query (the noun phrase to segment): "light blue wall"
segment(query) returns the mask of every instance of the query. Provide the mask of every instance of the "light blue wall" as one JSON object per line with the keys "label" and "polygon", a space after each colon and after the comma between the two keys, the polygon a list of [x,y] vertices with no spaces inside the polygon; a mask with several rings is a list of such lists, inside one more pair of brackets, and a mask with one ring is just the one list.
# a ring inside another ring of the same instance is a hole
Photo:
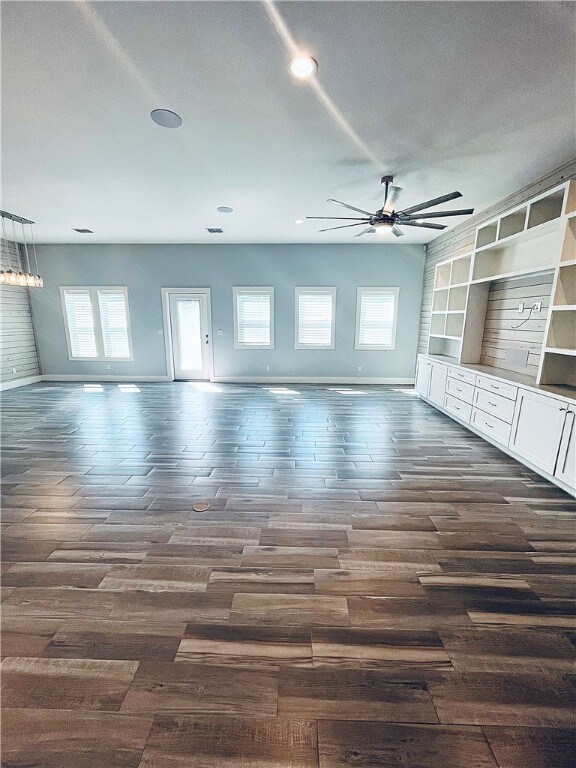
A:
{"label": "light blue wall", "polygon": [[[166,376],[165,340],[157,331],[163,328],[161,287],[207,287],[211,288],[214,365],[215,378],[265,376],[410,378],[414,377],[425,255],[420,245],[338,245],[42,245],[38,247],[40,273],[44,279],[44,289],[31,290],[33,315],[43,374],[143,376]],[[59,291],[61,285],[126,285],[128,289],[133,337],[134,362],[83,362],[69,361]],[[354,351],[356,290],[357,286],[400,287],[396,350],[386,351]],[[275,286],[275,350],[234,350],[232,288],[236,286]],[[294,350],[294,290],[295,286],[337,286],[335,350]],[[216,329],[223,329],[223,336],[216,335]]]}

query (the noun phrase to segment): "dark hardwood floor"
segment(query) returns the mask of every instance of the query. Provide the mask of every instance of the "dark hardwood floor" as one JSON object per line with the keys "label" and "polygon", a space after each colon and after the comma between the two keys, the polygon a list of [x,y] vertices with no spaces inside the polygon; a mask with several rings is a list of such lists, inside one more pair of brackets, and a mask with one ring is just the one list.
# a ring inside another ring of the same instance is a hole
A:
{"label": "dark hardwood floor", "polygon": [[[138,385],[136,389],[78,384],[35,385],[3,394],[3,768],[570,768],[576,765],[576,605],[574,583],[576,501],[401,388],[290,387],[297,392],[276,394],[258,386],[221,385],[206,393],[187,383]],[[194,502],[210,500],[210,509],[195,513]]]}

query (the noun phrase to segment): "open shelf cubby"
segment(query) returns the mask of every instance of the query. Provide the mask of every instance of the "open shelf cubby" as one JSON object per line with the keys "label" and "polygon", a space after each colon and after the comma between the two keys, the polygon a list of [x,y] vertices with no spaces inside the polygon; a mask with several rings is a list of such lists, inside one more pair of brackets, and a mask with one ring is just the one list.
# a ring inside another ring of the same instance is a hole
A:
{"label": "open shelf cubby", "polygon": [[437,266],[436,271],[435,281],[434,288],[441,288],[448,287],[450,283],[451,264],[448,262]]}
{"label": "open shelf cubby", "polygon": [[572,261],[576,259],[576,216],[567,219],[567,223],[561,255],[561,262],[568,261]]}
{"label": "open shelf cubby", "polygon": [[558,276],[554,298],[554,305],[559,307],[576,305],[576,264],[570,265],[561,265],[559,269]]}
{"label": "open shelf cubby", "polygon": [[547,342],[547,348],[551,349],[573,351],[576,355],[576,310],[567,310],[565,311],[553,311],[549,327]]}
{"label": "open shelf cubby", "polygon": [[449,337],[461,337],[462,335],[464,323],[464,312],[453,313],[446,316],[445,335]]}
{"label": "open shelf cubby", "polygon": [[527,213],[527,206],[516,211],[501,218],[498,235],[498,239],[500,240],[519,233],[525,229]]}
{"label": "open shelf cubby", "polygon": [[444,335],[445,333],[446,313],[433,313],[431,317],[430,328],[430,335]]}
{"label": "open shelf cubby", "polygon": [[476,243],[476,248],[482,248],[495,242],[497,238],[498,226],[498,222],[495,222],[481,227],[477,230]]}
{"label": "open shelf cubby", "polygon": [[444,289],[438,289],[434,291],[433,300],[432,311],[443,311],[447,309],[449,293],[448,288]]}
{"label": "open shelf cubby", "polygon": [[469,279],[471,263],[471,255],[467,255],[453,260],[452,265],[450,281],[450,285],[455,285],[467,283]]}
{"label": "open shelf cubby", "polygon": [[564,386],[568,388],[576,388],[576,360],[574,356],[560,353],[545,352],[540,380],[540,383],[544,385],[551,385]]}
{"label": "open shelf cubby", "polygon": [[550,239],[550,233],[542,231],[512,239],[476,253],[474,263],[472,279],[479,280],[492,279],[537,271],[541,271],[554,268],[558,258]]}
{"label": "open shelf cubby", "polygon": [[535,227],[558,218],[562,215],[565,193],[564,187],[531,203],[529,207],[527,226],[528,229]]}
{"label": "open shelf cubby", "polygon": [[467,291],[468,289],[466,284],[461,286],[450,288],[449,292],[447,308],[450,311],[464,311],[466,307]]}
{"label": "open shelf cubby", "polygon": [[448,362],[457,363],[460,357],[461,342],[457,339],[451,339],[444,337],[438,337],[430,336],[429,340],[428,351],[429,354],[446,358]]}

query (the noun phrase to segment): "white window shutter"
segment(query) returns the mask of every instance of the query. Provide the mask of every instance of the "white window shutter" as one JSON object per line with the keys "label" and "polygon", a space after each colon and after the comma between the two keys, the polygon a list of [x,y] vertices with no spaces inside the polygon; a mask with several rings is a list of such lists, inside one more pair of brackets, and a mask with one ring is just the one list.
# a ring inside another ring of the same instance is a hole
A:
{"label": "white window shutter", "polygon": [[396,307],[396,294],[393,290],[387,292],[383,290],[377,291],[361,290],[359,297],[360,303],[357,334],[357,346],[362,347],[392,347],[394,340],[395,315]]}
{"label": "white window shutter", "polygon": [[129,337],[127,310],[124,291],[98,291],[98,296],[104,353],[105,358],[127,358],[131,357]]}
{"label": "white window shutter", "polygon": [[91,299],[89,291],[66,291],[64,296],[71,356],[75,358],[94,358],[98,357],[94,325],[94,320]]}
{"label": "white window shutter", "polygon": [[241,346],[260,346],[269,347],[271,343],[271,297],[269,292],[243,292],[237,291],[236,296],[237,326],[237,343]]}
{"label": "white window shutter", "polygon": [[298,295],[297,344],[303,346],[328,347],[332,346],[333,296],[332,292],[320,292],[302,291]]}

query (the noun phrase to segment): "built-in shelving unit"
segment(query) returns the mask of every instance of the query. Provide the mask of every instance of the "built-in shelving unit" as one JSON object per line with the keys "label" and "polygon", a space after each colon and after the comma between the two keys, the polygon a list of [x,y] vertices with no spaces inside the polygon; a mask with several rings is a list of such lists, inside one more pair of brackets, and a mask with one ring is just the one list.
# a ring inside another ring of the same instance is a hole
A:
{"label": "built-in shelving unit", "polygon": [[455,359],[459,358],[467,301],[472,254],[464,254],[441,264],[436,268],[428,350],[431,354],[439,354]]}
{"label": "built-in shelving unit", "polygon": [[[433,294],[428,353],[450,362],[472,365],[479,365],[490,286],[499,281],[549,274],[553,276],[551,304],[546,320],[544,339],[537,376],[532,375],[532,384],[576,390],[576,182],[569,180],[477,228],[474,251],[448,259],[436,267]],[[528,317],[518,314],[520,322]]]}

